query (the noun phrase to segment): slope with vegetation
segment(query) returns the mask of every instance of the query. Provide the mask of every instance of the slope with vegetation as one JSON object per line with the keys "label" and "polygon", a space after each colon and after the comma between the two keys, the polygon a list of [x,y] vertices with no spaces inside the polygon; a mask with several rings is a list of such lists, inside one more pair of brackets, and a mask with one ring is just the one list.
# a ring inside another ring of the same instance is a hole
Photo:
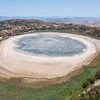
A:
{"label": "slope with vegetation", "polygon": [[[80,97],[80,100],[99,100],[100,98],[100,86],[94,86],[96,87],[91,87],[91,89],[85,93],[82,93]],[[95,77],[92,77],[92,82],[90,79],[90,83],[93,84],[94,84],[95,80],[96,80],[100,79],[100,70],[98,70],[95,75]],[[82,88],[85,88],[89,86],[89,80],[87,80],[83,85],[84,87]],[[87,83],[88,83],[88,84],[87,85]]]}

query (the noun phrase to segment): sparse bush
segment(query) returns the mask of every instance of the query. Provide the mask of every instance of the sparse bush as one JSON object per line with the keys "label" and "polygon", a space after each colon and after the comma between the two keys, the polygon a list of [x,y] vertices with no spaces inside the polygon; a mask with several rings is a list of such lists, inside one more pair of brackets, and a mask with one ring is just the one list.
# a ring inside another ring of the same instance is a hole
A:
{"label": "sparse bush", "polygon": [[99,69],[96,73],[95,77],[96,79],[100,79],[100,71]]}
{"label": "sparse bush", "polygon": [[79,100],[100,100],[100,86],[97,86],[95,87],[89,91],[84,94],[82,93]]}
{"label": "sparse bush", "polygon": [[95,82],[95,78],[93,77],[94,78],[89,78],[88,81],[92,84],[96,83]]}
{"label": "sparse bush", "polygon": [[82,87],[85,88],[89,86],[89,82],[87,81],[85,82],[84,82]]}

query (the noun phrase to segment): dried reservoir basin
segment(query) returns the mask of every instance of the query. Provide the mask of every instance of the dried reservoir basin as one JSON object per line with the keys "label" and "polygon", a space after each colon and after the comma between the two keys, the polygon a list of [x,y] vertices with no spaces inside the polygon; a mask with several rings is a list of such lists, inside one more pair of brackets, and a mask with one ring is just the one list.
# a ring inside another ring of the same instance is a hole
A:
{"label": "dried reservoir basin", "polygon": [[91,61],[95,56],[95,55],[100,49],[100,41],[89,37],[78,35],[71,34],[65,33],[58,33],[50,32],[47,32],[43,33],[36,33],[25,35],[15,36],[1,42],[0,45],[0,69],[1,67],[0,71],[2,75],[2,76],[15,77],[22,77],[41,78],[52,78],[61,77],[65,75],[66,75],[74,70],[75,70],[91,62]]}

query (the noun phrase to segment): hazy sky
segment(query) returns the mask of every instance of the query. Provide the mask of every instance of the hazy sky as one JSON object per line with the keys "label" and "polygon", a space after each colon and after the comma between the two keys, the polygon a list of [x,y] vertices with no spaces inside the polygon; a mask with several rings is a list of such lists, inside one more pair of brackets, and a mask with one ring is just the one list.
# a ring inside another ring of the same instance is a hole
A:
{"label": "hazy sky", "polygon": [[64,16],[81,17],[100,17],[100,0],[0,0],[0,16]]}

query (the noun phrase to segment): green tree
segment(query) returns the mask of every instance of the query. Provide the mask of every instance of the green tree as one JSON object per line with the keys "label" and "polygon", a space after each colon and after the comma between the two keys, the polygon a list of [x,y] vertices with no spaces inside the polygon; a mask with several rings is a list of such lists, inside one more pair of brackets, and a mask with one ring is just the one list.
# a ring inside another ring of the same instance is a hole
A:
{"label": "green tree", "polygon": [[87,81],[85,82],[84,82],[82,87],[85,88],[89,86],[89,82]]}
{"label": "green tree", "polygon": [[96,79],[100,79],[100,69],[98,72],[97,70],[95,77]]}
{"label": "green tree", "polygon": [[94,76],[93,78],[89,78],[88,81],[92,84],[94,84],[95,80]]}

